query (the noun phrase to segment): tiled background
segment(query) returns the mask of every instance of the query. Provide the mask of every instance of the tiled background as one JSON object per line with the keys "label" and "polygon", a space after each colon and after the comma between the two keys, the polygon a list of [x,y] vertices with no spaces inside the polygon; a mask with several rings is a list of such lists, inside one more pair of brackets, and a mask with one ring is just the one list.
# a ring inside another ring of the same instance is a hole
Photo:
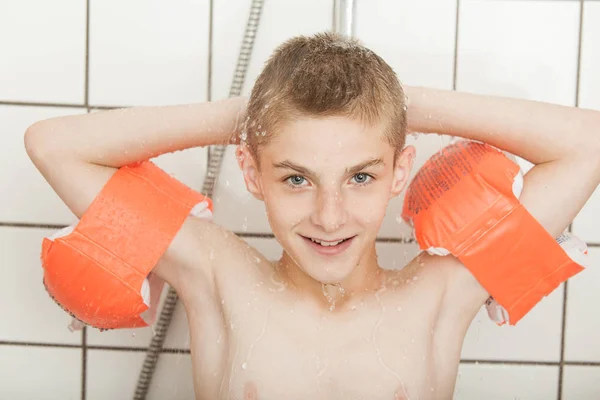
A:
{"label": "tiled background", "polygon": [[[227,96],[251,0],[53,0],[0,0],[0,194],[0,399],[130,399],[153,330],[69,333],[66,327],[70,319],[49,299],[42,286],[39,258],[41,238],[56,229],[75,220],[30,163],[23,148],[23,132],[34,121],[58,115],[92,112],[97,109],[141,105],[160,105],[221,99]],[[406,84],[511,96],[600,109],[600,1],[389,0],[357,0],[357,36],[389,62]],[[600,192],[596,193],[573,223],[572,230],[588,242],[594,267],[575,277],[541,303],[516,327],[496,328],[482,311],[467,334],[455,399],[600,399],[600,323],[595,306],[600,303],[600,231],[596,225],[600,217]],[[279,42],[293,35],[308,34],[332,28],[333,0],[266,0],[246,86],[247,94],[266,57]],[[263,207],[246,193],[231,153],[227,154],[216,194],[216,219],[274,258],[281,252],[269,230]],[[149,399],[193,399],[186,319],[181,307],[175,317],[151,387]],[[415,247],[400,243],[409,230],[395,220],[403,200],[399,198],[392,203],[378,243],[384,265],[399,268],[416,253]],[[205,150],[196,149],[157,158],[160,165],[193,188],[200,189],[206,166]],[[421,162],[440,147],[440,138],[432,134],[414,139]]]}

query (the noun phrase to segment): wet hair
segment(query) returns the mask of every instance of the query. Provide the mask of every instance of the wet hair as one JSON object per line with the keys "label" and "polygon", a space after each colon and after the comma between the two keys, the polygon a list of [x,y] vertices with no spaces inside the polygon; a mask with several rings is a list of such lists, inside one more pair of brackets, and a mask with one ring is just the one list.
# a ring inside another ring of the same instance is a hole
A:
{"label": "wet hair", "polygon": [[404,147],[406,134],[406,98],[401,84],[392,68],[379,56],[361,44],[358,40],[327,32],[308,37],[300,36],[289,39],[278,47],[271,56],[256,81],[250,96],[246,117],[241,134],[241,140],[246,143],[252,155],[256,157],[261,146],[265,145],[283,124],[301,117],[320,117],[341,116],[355,119],[370,126],[382,124],[385,137],[398,152]]}

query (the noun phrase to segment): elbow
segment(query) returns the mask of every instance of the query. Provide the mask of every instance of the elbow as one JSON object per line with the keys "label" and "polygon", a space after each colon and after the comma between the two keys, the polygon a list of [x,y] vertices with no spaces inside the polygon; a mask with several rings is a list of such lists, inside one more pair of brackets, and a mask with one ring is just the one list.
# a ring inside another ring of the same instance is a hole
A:
{"label": "elbow", "polygon": [[56,146],[52,146],[52,140],[50,136],[51,131],[46,121],[39,121],[28,127],[24,135],[24,146],[27,154],[31,160],[35,163],[36,161],[48,156],[56,151]]}

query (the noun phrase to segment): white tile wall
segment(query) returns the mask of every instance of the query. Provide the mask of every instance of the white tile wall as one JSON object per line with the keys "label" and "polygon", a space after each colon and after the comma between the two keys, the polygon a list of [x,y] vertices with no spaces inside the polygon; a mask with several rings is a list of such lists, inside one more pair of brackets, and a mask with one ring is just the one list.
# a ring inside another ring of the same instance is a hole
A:
{"label": "white tile wall", "polygon": [[539,303],[515,326],[506,325],[499,327],[489,319],[486,309],[482,308],[469,328],[463,345],[462,358],[472,360],[497,360],[514,361],[518,360],[533,361],[543,361],[558,362],[560,357],[563,295],[563,290],[562,286]]}
{"label": "white tile wall", "polygon": [[35,0],[3,0],[0,6],[0,101],[13,101],[55,103],[83,104],[85,89],[85,52],[86,2],[74,0],[57,0],[50,2]]}
{"label": "white tile wall", "polygon": [[26,153],[23,139],[26,128],[33,123],[40,120],[63,115],[85,113],[85,109],[18,106],[0,106],[0,171],[0,194],[0,221],[5,222],[55,224],[68,224],[74,221],[75,217],[50,187],[32,163]]}
{"label": "white tile wall", "polygon": [[402,82],[408,85],[419,85],[444,89],[452,89],[453,84],[457,0],[431,0],[409,1],[373,0],[357,0],[356,5],[356,36],[383,58],[396,72]]}
{"label": "white tile wall", "polygon": [[[71,319],[48,295],[42,283],[43,271],[40,260],[42,238],[53,232],[45,229],[0,227],[0,268],[3,274],[0,293],[0,341],[7,341],[70,344],[80,345],[82,341],[82,333],[71,333],[67,328]],[[0,377],[4,370],[0,369]]]}
{"label": "white tile wall", "polygon": [[209,0],[182,0],[174,2],[134,0],[124,2],[116,0],[91,0],[90,5],[90,83],[89,100],[91,105],[127,106],[132,105],[161,105],[205,101],[207,92],[208,74]]}
{"label": "white tile wall", "polygon": [[600,302],[600,293],[598,289],[600,285],[600,247],[588,249],[591,266],[569,280],[567,305],[565,345],[565,361],[600,361],[600,321],[597,317],[598,315],[597,306]]}
{"label": "white tile wall", "polygon": [[582,366],[573,366],[569,365],[564,367],[563,373],[562,384],[562,400],[594,400],[598,399],[600,392],[600,367]]}
{"label": "white tile wall", "polygon": [[553,399],[557,397],[559,373],[558,367],[552,366],[493,365],[487,364],[462,364],[459,369],[459,374],[455,390],[455,400],[478,400],[482,399],[491,400],[521,399],[534,400],[542,400]]}
{"label": "white tile wall", "polygon": [[[214,100],[227,97],[250,4],[249,0],[213,0],[212,53],[209,58],[210,0],[184,0],[168,5],[157,0],[143,1],[90,0],[89,104],[93,106],[162,105],[206,100],[209,90]],[[521,97],[570,105],[574,104],[576,90],[579,12],[578,1],[500,1],[468,0],[460,1],[457,85],[459,90]],[[67,331],[70,318],[52,302],[42,287],[39,254],[42,237],[52,232],[46,229],[0,226],[0,322],[0,399],[81,399],[82,349],[10,345],[14,342],[81,345],[82,334]],[[0,102],[62,103],[83,105],[85,98],[85,1],[8,0],[0,3]],[[543,301],[515,327],[496,327],[482,310],[469,329],[463,348],[462,359],[495,360],[499,364],[461,364],[455,399],[557,399],[559,366],[501,364],[505,361],[558,362],[560,354],[563,295],[562,287]],[[451,88],[453,83],[454,47],[457,1],[431,0],[357,0],[356,32],[360,39],[384,57],[407,84]],[[64,108],[0,105],[0,171],[0,223],[65,224],[75,219],[29,162],[23,147],[23,132],[33,122],[54,116],[86,112],[84,108]],[[308,34],[332,28],[333,0],[266,1],[244,90],[247,95],[265,60],[279,43],[296,34]],[[566,318],[565,361],[600,363],[600,356],[594,305],[600,303],[596,290],[600,283],[600,247],[591,248],[592,267],[569,281]],[[144,351],[108,350],[87,349],[86,394],[88,399],[130,399],[144,358]],[[248,195],[231,152],[227,154],[215,196],[216,220],[230,229],[255,233],[270,233],[263,205]],[[580,106],[600,109],[600,83],[597,72],[600,62],[600,3],[586,0],[581,61]],[[162,354],[148,398],[193,399],[190,355]],[[191,187],[200,190],[206,167],[206,149],[193,149],[156,158],[157,164]],[[596,399],[600,393],[598,366],[565,365],[562,385],[563,399]],[[87,330],[87,345],[146,348],[152,336],[152,328],[104,332]],[[596,221],[600,220],[600,198],[597,192],[572,225],[575,233],[589,242],[600,243]],[[387,268],[400,268],[418,252],[415,245],[378,243],[381,264]],[[168,349],[189,349],[188,323],[181,305],[177,309],[164,346]],[[391,201],[379,236],[404,237],[410,233],[406,225],[398,222],[403,196]],[[417,147],[415,171],[450,138],[423,134],[407,141]],[[247,239],[255,247],[272,259],[281,255],[281,248],[274,239]]]}
{"label": "white tile wall", "polygon": [[584,4],[581,64],[580,106],[588,108],[600,109],[600,77],[597,71],[600,70],[600,25],[596,22],[600,20],[600,3],[595,1],[585,1]]}
{"label": "white tile wall", "polygon": [[[309,35],[332,28],[333,14],[333,0],[286,0],[284,1],[265,1],[263,7],[262,14],[243,91],[243,95],[248,95],[264,64],[275,48],[288,38],[299,35]],[[216,100],[228,97],[241,43],[244,33],[250,9],[250,1],[244,0],[213,0],[213,40],[212,63],[212,98]]]}
{"label": "white tile wall", "polygon": [[[600,110],[600,69],[600,23],[600,2],[586,1],[584,5],[584,12],[581,63],[580,89],[579,96],[580,107]],[[597,228],[600,217],[600,190],[597,189],[591,199],[573,222],[573,232],[586,241],[600,244],[600,233]]]}
{"label": "white tile wall", "polygon": [[469,0],[460,2],[460,13],[458,51],[457,89],[470,92],[509,96],[572,105],[575,101],[579,16],[579,3],[572,1],[512,1],[508,0],[494,1]]}
{"label": "white tile wall", "polygon": [[82,350],[75,348],[59,348],[12,346],[0,346],[0,399],[15,400],[77,400],[81,399],[82,363]]}
{"label": "white tile wall", "polygon": [[[129,352],[110,350],[88,350],[87,357],[87,400],[103,400],[107,399],[126,400],[133,398],[139,374],[143,365],[145,354],[141,352]],[[193,383],[191,369],[191,359],[189,354],[167,354],[160,354],[148,394],[148,400],[170,399],[193,400],[194,396]]]}

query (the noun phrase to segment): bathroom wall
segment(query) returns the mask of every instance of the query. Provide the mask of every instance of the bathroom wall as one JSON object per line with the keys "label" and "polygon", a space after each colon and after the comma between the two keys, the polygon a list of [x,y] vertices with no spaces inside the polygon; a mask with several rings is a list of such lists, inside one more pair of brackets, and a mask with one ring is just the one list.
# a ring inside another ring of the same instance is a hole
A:
{"label": "bathroom wall", "polygon": [[[33,122],[54,116],[94,112],[101,109],[146,105],[162,105],[222,99],[227,97],[251,0],[87,0],[1,0],[0,9],[0,249],[0,399],[88,399],[131,399],[152,329],[99,332],[93,329],[72,333],[66,328],[71,319],[54,304],[43,289],[39,256],[42,237],[76,220],[28,160],[23,145],[23,133]],[[406,84],[510,96],[600,110],[600,1],[388,0],[356,0],[356,35],[386,59]],[[517,327],[495,327],[483,309],[470,327],[464,345],[455,398],[460,400],[499,399],[597,399],[600,395],[600,324],[596,314],[600,298],[600,194],[598,190],[572,224],[572,231],[588,243],[592,267],[572,279],[541,302]],[[248,93],[267,56],[280,42],[291,36],[332,29],[333,0],[266,0],[244,93]],[[225,161],[215,197],[216,221],[238,233],[272,258],[282,251],[270,234],[263,205],[248,195],[230,150]],[[186,317],[181,307],[177,310],[151,386],[150,399],[193,399],[193,388]],[[391,202],[378,244],[382,265],[400,269],[418,250],[412,245],[401,244],[409,229],[397,221],[403,197]],[[157,163],[189,186],[200,189],[206,168],[206,149],[194,149],[158,157]],[[419,165],[449,138],[423,134],[409,141],[417,146]]]}

